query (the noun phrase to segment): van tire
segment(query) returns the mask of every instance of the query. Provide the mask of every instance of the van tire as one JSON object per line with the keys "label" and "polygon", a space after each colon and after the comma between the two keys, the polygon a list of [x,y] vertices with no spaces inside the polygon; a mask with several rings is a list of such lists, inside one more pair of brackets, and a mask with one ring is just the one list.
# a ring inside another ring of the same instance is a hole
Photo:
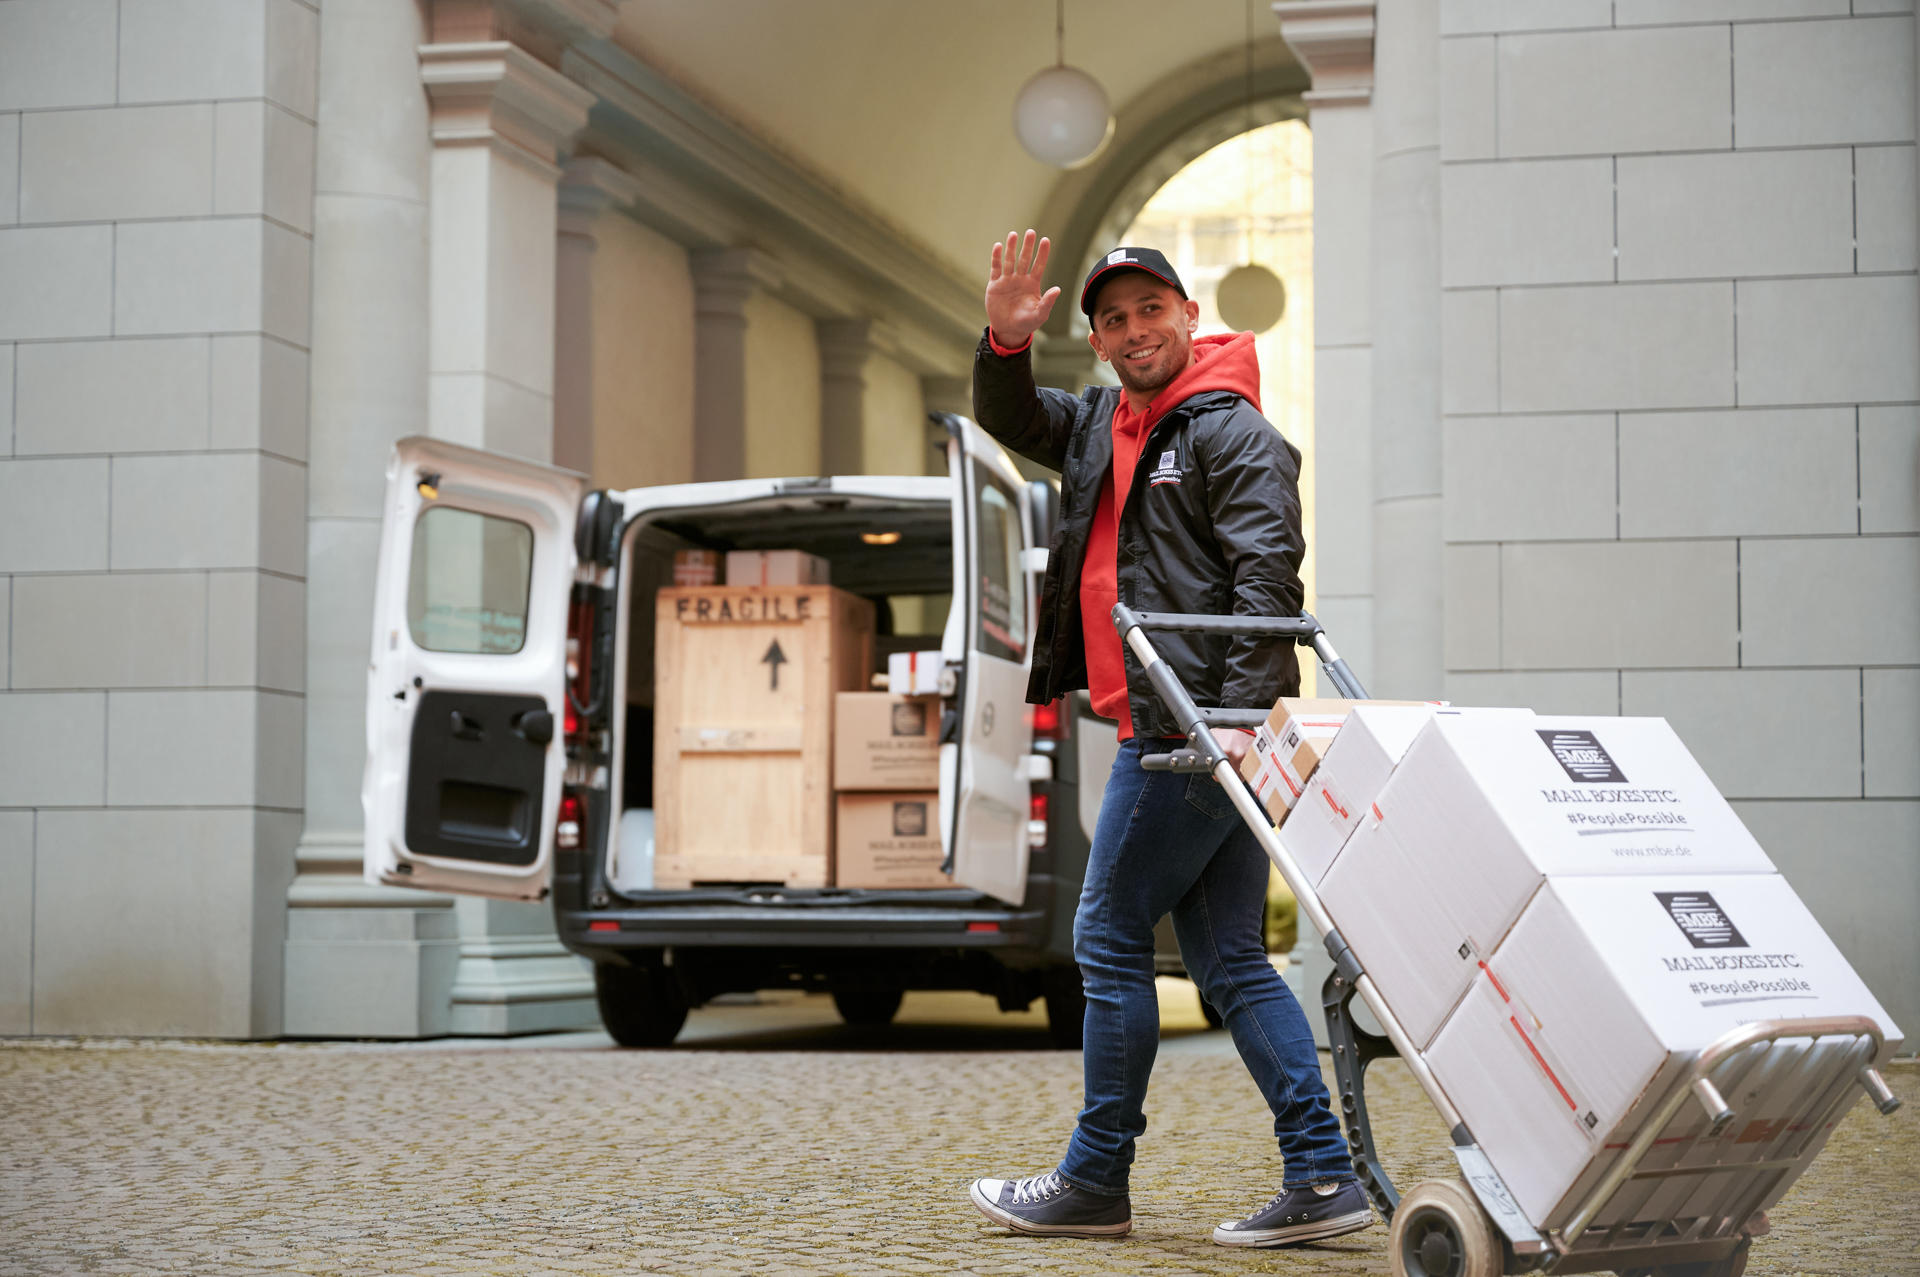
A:
{"label": "van tire", "polygon": [[625,968],[608,963],[594,964],[596,998],[604,1028],[619,1046],[631,1048],[656,1048],[670,1046],[684,1025],[688,1012],[687,998],[671,975],[658,964],[638,962]]}
{"label": "van tire", "polygon": [[1048,1018],[1048,1033],[1052,1044],[1056,1049],[1077,1050],[1082,1049],[1086,1001],[1081,973],[1077,965],[1062,964],[1048,967],[1043,976],[1043,996]]}
{"label": "van tire", "polygon": [[898,990],[839,990],[832,993],[833,1002],[842,1020],[850,1026],[867,1027],[881,1027],[891,1023],[902,1004],[903,994]]}

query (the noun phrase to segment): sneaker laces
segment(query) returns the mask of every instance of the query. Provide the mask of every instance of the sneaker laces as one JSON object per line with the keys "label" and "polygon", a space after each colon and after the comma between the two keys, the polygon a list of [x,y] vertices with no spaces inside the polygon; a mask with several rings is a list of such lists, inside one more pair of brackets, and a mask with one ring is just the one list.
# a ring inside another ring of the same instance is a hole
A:
{"label": "sneaker laces", "polygon": [[1056,1170],[1018,1180],[1013,1184],[1012,1195],[1013,1204],[1035,1203],[1048,1200],[1064,1191],[1066,1185]]}
{"label": "sneaker laces", "polygon": [[1303,1186],[1283,1187],[1262,1209],[1261,1214],[1279,1204],[1292,1193],[1296,1192],[1302,1187],[1310,1188],[1317,1196],[1324,1198],[1332,1196],[1341,1188],[1340,1181],[1322,1181]]}

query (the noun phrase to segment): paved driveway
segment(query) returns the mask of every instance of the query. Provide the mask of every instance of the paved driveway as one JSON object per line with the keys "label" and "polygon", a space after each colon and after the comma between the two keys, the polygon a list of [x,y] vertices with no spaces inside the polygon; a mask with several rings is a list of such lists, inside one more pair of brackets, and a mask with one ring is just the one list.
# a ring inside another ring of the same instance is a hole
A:
{"label": "paved driveway", "polygon": [[[1265,1113],[1223,1034],[1201,1032],[1197,1011],[1174,994],[1135,1180],[1136,1233],[1118,1242],[1018,1238],[989,1225],[964,1200],[972,1176],[1036,1171],[1057,1160],[1079,1098],[1079,1055],[1047,1050],[1041,1015],[1002,1017],[972,995],[916,995],[892,1030],[862,1033],[839,1026],[822,998],[697,1011],[681,1047],[663,1052],[617,1052],[597,1033],[499,1043],[259,1045],[9,1043],[0,1048],[0,1273],[821,1273],[1385,1273],[1385,1227],[1292,1252],[1229,1252],[1207,1240],[1212,1224],[1264,1200],[1280,1180]],[[1779,1209],[1749,1273],[1920,1274],[1920,1069],[1903,1066],[1890,1079],[1909,1106],[1888,1120],[1858,1105],[1816,1167]],[[1371,1095],[1401,1183],[1450,1169],[1439,1122],[1400,1066],[1378,1065]]]}

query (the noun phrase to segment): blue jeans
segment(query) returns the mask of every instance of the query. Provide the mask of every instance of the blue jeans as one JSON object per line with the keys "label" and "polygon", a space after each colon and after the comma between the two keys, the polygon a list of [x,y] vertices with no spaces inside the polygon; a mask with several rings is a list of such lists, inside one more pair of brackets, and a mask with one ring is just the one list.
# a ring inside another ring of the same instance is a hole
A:
{"label": "blue jeans", "polygon": [[1082,1189],[1111,1194],[1125,1193],[1136,1140],[1147,1128],[1143,1105],[1160,1035],[1154,980],[1154,926],[1170,912],[1186,968],[1211,1006],[1221,1012],[1232,1040],[1274,1116],[1274,1131],[1285,1163],[1284,1187],[1354,1177],[1342,1132],[1330,1106],[1309,1024],[1297,1001],[1269,962],[1262,935],[1269,861],[1214,779],[1141,770],[1141,755],[1178,747],[1169,741],[1123,741],[1104,793],[1075,923],[1075,951],[1087,997],[1084,1028],[1085,1102],[1059,1173]]}

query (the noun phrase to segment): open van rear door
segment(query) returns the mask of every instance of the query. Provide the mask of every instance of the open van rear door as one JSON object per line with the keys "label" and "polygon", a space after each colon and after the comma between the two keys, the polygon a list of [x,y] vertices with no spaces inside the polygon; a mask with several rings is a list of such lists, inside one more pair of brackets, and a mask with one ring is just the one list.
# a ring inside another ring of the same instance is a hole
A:
{"label": "open van rear door", "polygon": [[1035,600],[1026,551],[1033,539],[1026,484],[996,443],[972,422],[956,416],[941,415],[950,432],[948,454],[955,495],[953,535],[955,591],[943,640],[944,663],[959,674],[952,704],[954,729],[941,748],[943,838],[955,882],[1017,905],[1025,900],[1029,854],[1031,719],[1025,703]]}
{"label": "open van rear door", "polygon": [[367,695],[367,758],[362,795],[366,832],[363,873],[370,882],[513,899],[541,899],[548,892],[563,772],[568,600],[576,569],[574,530],[586,480],[572,473],[416,436],[397,443],[390,464],[374,605],[373,645]]}

